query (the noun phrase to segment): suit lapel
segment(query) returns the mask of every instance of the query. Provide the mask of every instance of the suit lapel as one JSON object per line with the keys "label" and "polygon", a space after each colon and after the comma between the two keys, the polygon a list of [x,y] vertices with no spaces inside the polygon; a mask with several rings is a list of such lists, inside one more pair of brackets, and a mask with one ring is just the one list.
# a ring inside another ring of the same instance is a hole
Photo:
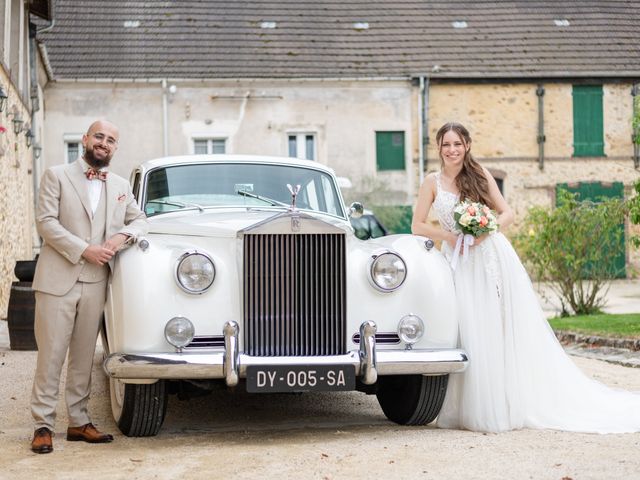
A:
{"label": "suit lapel", "polygon": [[79,160],[71,164],[65,171],[66,174],[77,193],[84,208],[90,220],[93,216],[86,181],[86,177],[83,171],[81,161]]}

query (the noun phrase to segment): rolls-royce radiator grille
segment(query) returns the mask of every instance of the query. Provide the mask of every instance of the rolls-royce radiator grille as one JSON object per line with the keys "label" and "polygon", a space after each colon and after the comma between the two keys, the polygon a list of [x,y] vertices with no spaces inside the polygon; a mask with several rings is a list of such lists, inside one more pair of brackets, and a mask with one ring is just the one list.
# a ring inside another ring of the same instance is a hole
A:
{"label": "rolls-royce radiator grille", "polygon": [[287,356],[334,355],[346,353],[346,314],[345,291],[346,285],[345,236],[341,234],[246,234],[244,238],[244,348],[246,354],[257,356]]}

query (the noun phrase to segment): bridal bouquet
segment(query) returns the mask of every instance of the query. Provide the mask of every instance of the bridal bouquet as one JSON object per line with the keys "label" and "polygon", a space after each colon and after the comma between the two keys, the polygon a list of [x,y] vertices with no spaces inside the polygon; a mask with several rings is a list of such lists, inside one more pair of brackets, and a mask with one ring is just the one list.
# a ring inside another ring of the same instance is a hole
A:
{"label": "bridal bouquet", "polygon": [[497,230],[498,226],[496,213],[487,206],[479,202],[474,202],[466,200],[459,203],[454,209],[454,219],[463,234],[477,237],[483,234]]}
{"label": "bridal bouquet", "polygon": [[463,262],[467,260],[469,256],[469,247],[474,244],[474,239],[485,233],[496,231],[498,226],[496,213],[487,206],[479,202],[473,202],[467,199],[461,202],[454,207],[454,220],[462,233],[458,237],[451,262],[452,269],[455,270],[462,249]]}

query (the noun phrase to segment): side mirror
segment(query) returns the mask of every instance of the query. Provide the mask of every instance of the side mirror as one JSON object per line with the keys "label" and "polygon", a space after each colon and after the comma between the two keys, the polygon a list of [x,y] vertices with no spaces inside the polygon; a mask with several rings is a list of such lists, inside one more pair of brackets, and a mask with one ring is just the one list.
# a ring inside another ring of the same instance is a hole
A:
{"label": "side mirror", "polygon": [[355,218],[359,218],[363,215],[364,211],[364,209],[363,205],[359,202],[354,202],[350,205],[349,210],[349,216]]}

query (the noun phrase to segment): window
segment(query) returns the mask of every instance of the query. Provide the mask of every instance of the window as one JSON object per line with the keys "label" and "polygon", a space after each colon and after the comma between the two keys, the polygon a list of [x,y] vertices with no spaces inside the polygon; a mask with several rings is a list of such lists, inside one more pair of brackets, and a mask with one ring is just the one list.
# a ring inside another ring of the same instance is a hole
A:
{"label": "window", "polygon": [[316,160],[316,145],[315,134],[311,133],[288,133],[288,157],[310,160]]}
{"label": "window", "polygon": [[67,164],[75,162],[77,159],[81,158],[84,152],[82,142],[82,134],[65,134],[64,139],[65,161]]}
{"label": "window", "polygon": [[133,181],[133,190],[132,192],[137,201],[139,202],[140,184],[141,177],[141,173],[138,169],[135,173]]}
{"label": "window", "polygon": [[405,140],[403,131],[378,131],[376,134],[376,156],[377,168],[379,171],[390,170],[405,170]]}
{"label": "window", "polygon": [[198,139],[193,139],[193,154],[222,154],[226,153],[226,138],[200,138]]}
{"label": "window", "polygon": [[573,97],[574,156],[604,156],[603,123],[603,95],[602,86],[584,85],[578,86],[574,84],[572,93]]}
{"label": "window", "polygon": [[175,166],[155,169],[146,176],[146,189],[142,186],[141,193],[147,215],[154,215],[189,207],[193,205],[224,207],[235,206],[244,208],[253,206],[266,208],[291,205],[292,197],[287,188],[282,188],[288,183],[301,186],[295,201],[298,208],[323,212],[344,218],[345,213],[332,177],[326,173],[309,168],[292,165],[253,163],[242,164],[217,162]]}

